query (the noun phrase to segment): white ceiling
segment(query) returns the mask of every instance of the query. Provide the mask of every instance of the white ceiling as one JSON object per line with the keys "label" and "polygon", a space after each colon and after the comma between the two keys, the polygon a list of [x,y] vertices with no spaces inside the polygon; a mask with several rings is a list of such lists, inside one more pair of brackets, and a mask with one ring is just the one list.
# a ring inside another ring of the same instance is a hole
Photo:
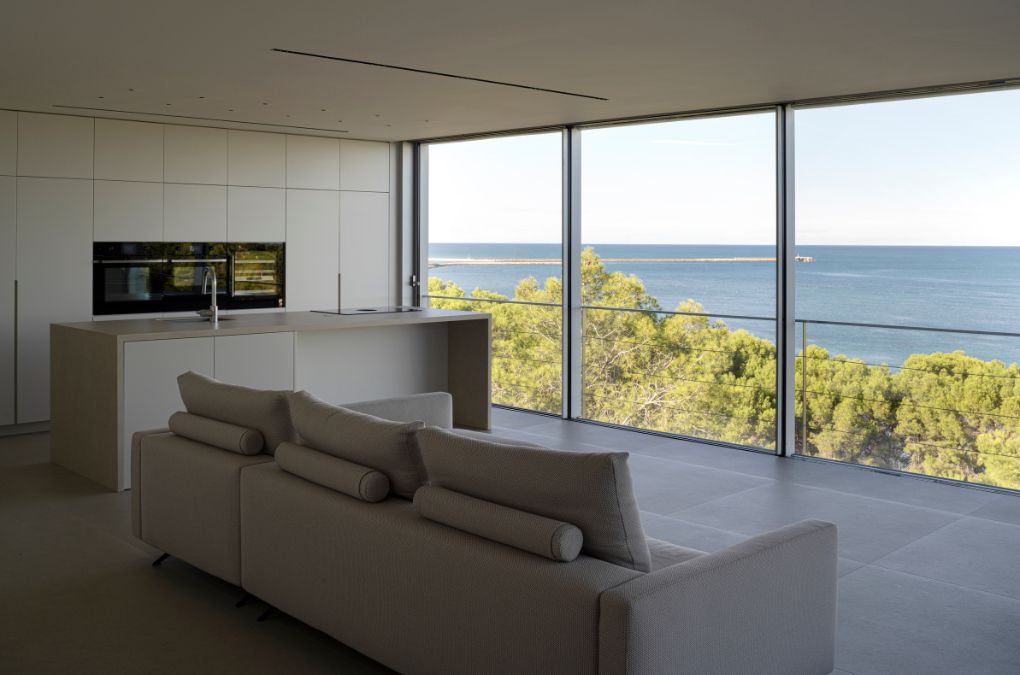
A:
{"label": "white ceiling", "polygon": [[[0,107],[270,130],[304,127],[317,134],[356,138],[401,140],[983,80],[1020,77],[1020,2],[1012,0],[516,0],[252,0],[122,0],[37,0],[5,4],[0,23]],[[606,101],[273,52],[275,47],[605,97]],[[92,112],[85,107],[138,112]]]}

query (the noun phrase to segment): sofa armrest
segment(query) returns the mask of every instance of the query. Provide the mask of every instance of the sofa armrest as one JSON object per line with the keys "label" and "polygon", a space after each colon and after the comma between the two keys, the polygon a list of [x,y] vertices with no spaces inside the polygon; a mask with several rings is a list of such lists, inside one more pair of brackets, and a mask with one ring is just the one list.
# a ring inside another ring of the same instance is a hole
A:
{"label": "sofa armrest", "polygon": [[835,633],[837,534],[835,525],[820,521],[805,521],[755,537],[728,548],[649,573],[603,593],[600,599],[599,675],[825,675],[833,670]]}
{"label": "sofa armrest", "polygon": [[430,426],[436,426],[448,429],[452,427],[452,396],[446,392],[433,392],[400,397],[342,404],[346,408],[385,419],[401,422],[421,421]]}
{"label": "sofa armrest", "polygon": [[141,539],[141,495],[142,491],[141,478],[141,443],[143,438],[149,435],[171,433],[168,428],[137,431],[132,435],[131,450],[131,482],[130,486],[131,498],[131,515],[133,535]]}

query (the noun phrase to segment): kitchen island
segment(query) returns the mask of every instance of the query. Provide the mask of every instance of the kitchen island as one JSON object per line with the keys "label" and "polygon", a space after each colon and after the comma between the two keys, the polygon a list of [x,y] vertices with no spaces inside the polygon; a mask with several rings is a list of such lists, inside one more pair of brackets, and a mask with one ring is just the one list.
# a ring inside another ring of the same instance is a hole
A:
{"label": "kitchen island", "polygon": [[491,369],[490,350],[490,316],[483,313],[425,309],[417,312],[343,315],[308,312],[280,312],[223,316],[218,326],[191,318],[114,320],[51,325],[51,461],[115,490],[130,489],[130,436],[137,430],[164,427],[171,413],[183,409],[175,379],[190,369],[230,383],[259,388],[304,390],[335,404],[433,391],[447,391],[453,395],[454,425],[489,430]]}

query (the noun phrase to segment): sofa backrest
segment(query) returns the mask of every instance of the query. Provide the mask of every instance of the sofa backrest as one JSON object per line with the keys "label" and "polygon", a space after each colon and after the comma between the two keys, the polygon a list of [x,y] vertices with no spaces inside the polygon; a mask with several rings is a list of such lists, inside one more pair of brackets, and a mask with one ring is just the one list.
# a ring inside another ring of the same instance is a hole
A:
{"label": "sofa backrest", "polygon": [[609,452],[591,453],[571,452],[509,444],[466,436],[434,428],[427,428],[418,432],[418,442],[430,484],[481,499],[574,525],[583,533],[583,552],[611,563],[644,572],[651,571],[651,562],[627,465],[628,453]]}
{"label": "sofa backrest", "polygon": [[266,452],[273,454],[279,444],[295,438],[287,401],[288,391],[259,390],[225,383],[195,372],[190,371],[177,377],[181,397],[186,409],[190,413],[261,432],[264,439]]}

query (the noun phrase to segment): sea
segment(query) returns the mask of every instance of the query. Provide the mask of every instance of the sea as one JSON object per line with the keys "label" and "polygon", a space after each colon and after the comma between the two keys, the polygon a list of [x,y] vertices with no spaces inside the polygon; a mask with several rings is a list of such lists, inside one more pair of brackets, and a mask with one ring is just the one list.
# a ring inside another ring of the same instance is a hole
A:
{"label": "sea", "polygon": [[[1020,364],[1020,247],[804,246],[798,246],[795,254],[812,260],[795,263],[795,290],[798,352],[804,338],[831,351],[873,364],[901,365],[910,354],[961,351],[978,358]],[[586,244],[604,259],[623,259],[627,262],[606,262],[606,269],[636,275],[664,310],[673,310],[688,299],[697,300],[707,312],[734,329],[744,329],[765,339],[775,339],[775,263],[771,261],[745,262],[664,262],[660,260],[693,259],[775,258],[774,247],[749,245],[658,245]],[[455,282],[469,293],[477,287],[512,297],[517,281],[530,276],[542,281],[562,274],[557,265],[485,264],[446,264],[458,260],[525,260],[561,258],[559,244],[432,243],[429,248],[430,275]],[[818,321],[872,324],[939,329],[930,331],[822,324]],[[976,331],[1018,334],[1014,336],[978,335],[952,331]]]}

